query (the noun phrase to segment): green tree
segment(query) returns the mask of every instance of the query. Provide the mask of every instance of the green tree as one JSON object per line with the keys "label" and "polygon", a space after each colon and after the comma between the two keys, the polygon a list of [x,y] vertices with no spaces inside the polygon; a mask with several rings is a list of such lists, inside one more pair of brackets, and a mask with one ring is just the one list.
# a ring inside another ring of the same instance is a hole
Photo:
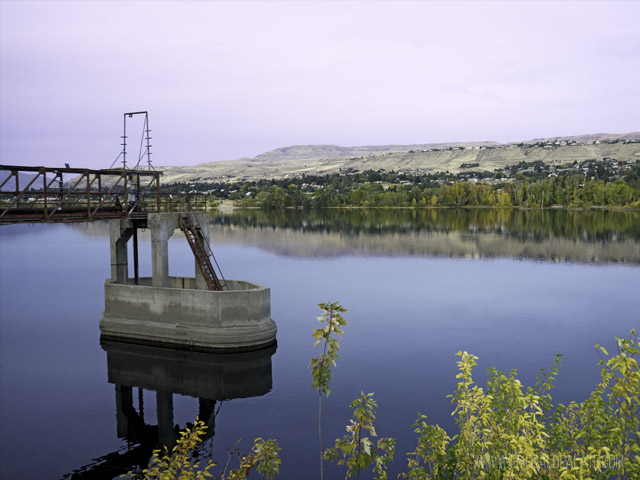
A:
{"label": "green tree", "polygon": [[322,396],[329,396],[331,391],[330,387],[332,375],[332,366],[335,367],[339,349],[339,343],[336,337],[341,337],[343,333],[343,327],[348,325],[341,314],[347,311],[337,302],[331,303],[322,303],[318,305],[324,313],[316,319],[324,325],[320,328],[314,329],[312,336],[315,339],[314,346],[322,344],[323,352],[318,356],[311,359],[310,365],[312,372],[312,381],[311,388],[318,390],[318,431],[320,451],[320,469],[321,479],[324,479],[323,460],[322,425]]}
{"label": "green tree", "polygon": [[262,203],[263,207],[269,209],[281,209],[285,207],[286,203],[287,194],[285,190],[281,187],[275,186],[268,192]]}
{"label": "green tree", "polygon": [[509,375],[490,368],[486,390],[473,382],[472,372],[478,358],[466,352],[458,352],[458,386],[451,396],[459,432],[452,438],[439,426],[429,425],[420,413],[413,429],[418,436],[416,448],[407,456],[408,472],[402,476],[412,479],[476,479],[567,479],[571,480],[620,478],[625,480],[640,478],[640,374],[636,357],[640,354],[636,332],[632,330],[630,339],[617,339],[617,354],[609,358],[606,349],[595,345],[601,356],[602,380],[585,403],[553,406],[549,392],[558,373],[559,360],[557,355],[550,371],[542,370],[534,386],[525,389],[514,370]]}
{"label": "green tree", "polygon": [[[146,469],[139,473],[130,472],[120,478],[135,480],[203,480],[213,477],[212,469],[217,465],[209,457],[204,465],[194,459],[194,453],[202,442],[206,429],[205,423],[197,419],[193,426],[180,432],[180,437],[171,451],[166,447],[154,451]],[[279,472],[281,461],[278,453],[280,449],[276,441],[272,439],[265,440],[257,437],[249,454],[241,457],[239,468],[230,470],[229,475],[225,477],[226,471],[222,473],[223,480],[245,480],[253,469],[270,480],[274,478]]]}
{"label": "green tree", "polygon": [[511,198],[508,192],[504,191],[502,191],[498,193],[498,205],[501,206],[510,206],[512,205]]}
{"label": "green tree", "polygon": [[361,470],[366,470],[371,467],[376,475],[376,479],[383,480],[387,479],[386,467],[389,461],[393,460],[395,449],[395,439],[381,437],[375,442],[369,437],[378,437],[373,423],[375,418],[375,411],[378,405],[373,399],[373,393],[364,394],[362,391],[357,398],[351,402],[350,408],[354,409],[353,417],[346,429],[347,433],[341,438],[336,440],[334,446],[325,452],[325,458],[334,463],[347,466],[347,472],[344,478],[349,478],[355,474],[359,479]]}

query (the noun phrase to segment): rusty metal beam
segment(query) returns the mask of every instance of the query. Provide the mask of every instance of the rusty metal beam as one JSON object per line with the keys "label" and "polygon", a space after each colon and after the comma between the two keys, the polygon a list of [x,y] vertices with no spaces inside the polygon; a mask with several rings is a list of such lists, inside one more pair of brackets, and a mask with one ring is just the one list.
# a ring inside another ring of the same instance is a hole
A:
{"label": "rusty metal beam", "polygon": [[[75,188],[77,187],[84,177],[84,175],[81,175],[78,179],[73,185],[73,186],[69,188],[68,192],[65,193],[60,200],[53,209],[53,211],[54,211],[63,204],[65,200],[69,197]],[[49,215],[46,202],[46,193],[45,195],[45,217],[46,219]]]}
{"label": "rusty metal beam", "polygon": [[[59,168],[9,165],[0,165],[0,171],[7,171],[8,175],[0,184],[0,198],[4,204],[0,216],[0,224],[23,222],[64,222],[87,221],[103,218],[130,218],[145,219],[147,213],[139,210],[146,196],[155,183],[156,188],[155,201],[147,205],[149,211],[160,211],[161,206],[160,193],[160,171],[113,169]],[[120,191],[119,196],[124,194],[124,208],[118,212],[100,210],[106,205],[111,204],[110,197],[118,188],[122,188],[124,180],[124,192]],[[63,174],[76,174],[79,178],[73,179],[69,188],[52,188],[56,180],[63,181]],[[20,173],[34,174],[25,187],[20,186]],[[1,191],[13,179],[15,179],[15,191]],[[103,186],[112,183],[104,179],[116,177],[116,181],[109,188],[108,192],[103,191]],[[27,191],[40,179],[42,175],[42,186],[31,192]],[[129,191],[135,189],[136,194],[129,209]],[[86,197],[86,207],[83,212],[77,210],[83,204]],[[20,200],[27,195],[30,197],[25,203]],[[56,199],[48,198],[55,193]],[[80,186],[83,181],[87,184]],[[97,199],[97,206],[93,203]]]}
{"label": "rusty metal beam", "polygon": [[17,171],[12,170],[10,175],[8,175],[6,179],[0,185],[0,191],[4,185],[15,175],[17,178]]}
{"label": "rusty metal beam", "polygon": [[126,170],[121,168],[113,169],[94,169],[66,167],[55,167],[33,166],[1,165],[0,166],[0,170],[7,170],[12,171],[12,170],[24,172],[40,172],[43,170],[53,173],[61,173],[65,174],[68,173],[73,174],[73,173],[81,175],[88,171],[92,174],[99,173],[113,175],[123,172],[139,174],[142,176],[153,176],[161,172],[141,170]]}
{"label": "rusty metal beam", "polygon": [[126,174],[122,173],[114,184],[106,194],[106,196],[103,196],[100,201],[98,205],[92,213],[92,215],[95,215],[102,206],[105,201],[105,198],[107,198],[111,195],[112,195],[113,191],[118,185],[125,175]]}
{"label": "rusty metal beam", "polygon": [[[29,184],[25,187],[23,191],[16,190],[16,194],[13,200],[0,216],[1,219],[7,212],[13,204],[18,204],[19,200],[33,183],[35,182],[40,175],[40,173],[37,174],[39,175],[35,175]],[[20,175],[16,174],[16,185],[18,189],[19,176]]]}

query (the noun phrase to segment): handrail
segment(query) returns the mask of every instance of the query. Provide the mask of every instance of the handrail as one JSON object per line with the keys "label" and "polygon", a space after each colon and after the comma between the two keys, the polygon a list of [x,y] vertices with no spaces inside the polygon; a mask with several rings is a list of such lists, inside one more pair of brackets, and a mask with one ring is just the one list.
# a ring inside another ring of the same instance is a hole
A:
{"label": "handrail", "polygon": [[[205,243],[207,250],[209,256],[213,258],[214,262],[223,281],[224,287],[226,287],[226,280],[224,276],[216,258],[210,246],[209,240],[205,237],[207,236],[202,235],[202,237]],[[184,210],[188,209],[190,213],[194,215],[195,217],[195,213],[191,208],[190,204],[187,204],[187,206]]]}
{"label": "handrail", "polygon": [[[179,217],[180,224],[197,261],[201,271],[210,290],[222,290],[228,286],[224,277],[217,261],[206,238],[202,233],[201,227],[196,216],[185,208]],[[211,263],[210,258],[213,258],[223,280],[224,284],[221,283],[217,276],[215,269]]]}

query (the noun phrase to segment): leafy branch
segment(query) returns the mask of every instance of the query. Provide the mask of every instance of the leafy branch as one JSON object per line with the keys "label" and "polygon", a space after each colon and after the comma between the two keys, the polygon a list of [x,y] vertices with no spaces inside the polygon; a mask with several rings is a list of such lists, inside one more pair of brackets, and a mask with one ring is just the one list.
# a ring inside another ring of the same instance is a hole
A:
{"label": "leafy branch", "polygon": [[345,478],[349,478],[355,474],[358,479],[361,470],[365,470],[372,466],[378,480],[387,480],[386,466],[394,457],[396,439],[380,437],[375,444],[370,437],[378,437],[373,424],[375,417],[375,410],[378,404],[373,399],[373,393],[366,394],[361,392],[357,398],[351,402],[350,408],[354,409],[353,417],[346,429],[347,433],[340,439],[336,439],[334,447],[327,449],[324,458],[339,465],[347,465],[347,472]]}
{"label": "leafy branch", "polygon": [[314,329],[312,336],[315,340],[314,347],[320,344],[324,347],[321,355],[317,357],[312,357],[310,364],[312,376],[312,381],[311,388],[318,390],[318,430],[320,454],[320,476],[323,480],[323,454],[322,431],[322,395],[329,396],[331,391],[330,387],[332,375],[332,366],[336,368],[336,361],[338,357],[339,343],[335,336],[341,337],[343,333],[342,327],[349,325],[343,318],[341,314],[347,311],[337,302],[332,303],[322,303],[318,305],[324,313],[316,319],[324,325],[320,328]]}

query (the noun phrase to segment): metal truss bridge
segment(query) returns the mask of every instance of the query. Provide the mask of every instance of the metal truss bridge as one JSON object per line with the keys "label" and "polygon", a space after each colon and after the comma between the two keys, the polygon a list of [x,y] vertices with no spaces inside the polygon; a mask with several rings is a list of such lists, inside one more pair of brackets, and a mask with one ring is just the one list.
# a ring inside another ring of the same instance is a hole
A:
{"label": "metal truss bridge", "polygon": [[80,168],[59,168],[0,165],[0,224],[56,222],[77,222],[119,218],[142,219],[150,212],[166,211],[167,203],[161,201],[160,190],[160,178],[163,172],[151,170],[107,169],[96,170]]}

